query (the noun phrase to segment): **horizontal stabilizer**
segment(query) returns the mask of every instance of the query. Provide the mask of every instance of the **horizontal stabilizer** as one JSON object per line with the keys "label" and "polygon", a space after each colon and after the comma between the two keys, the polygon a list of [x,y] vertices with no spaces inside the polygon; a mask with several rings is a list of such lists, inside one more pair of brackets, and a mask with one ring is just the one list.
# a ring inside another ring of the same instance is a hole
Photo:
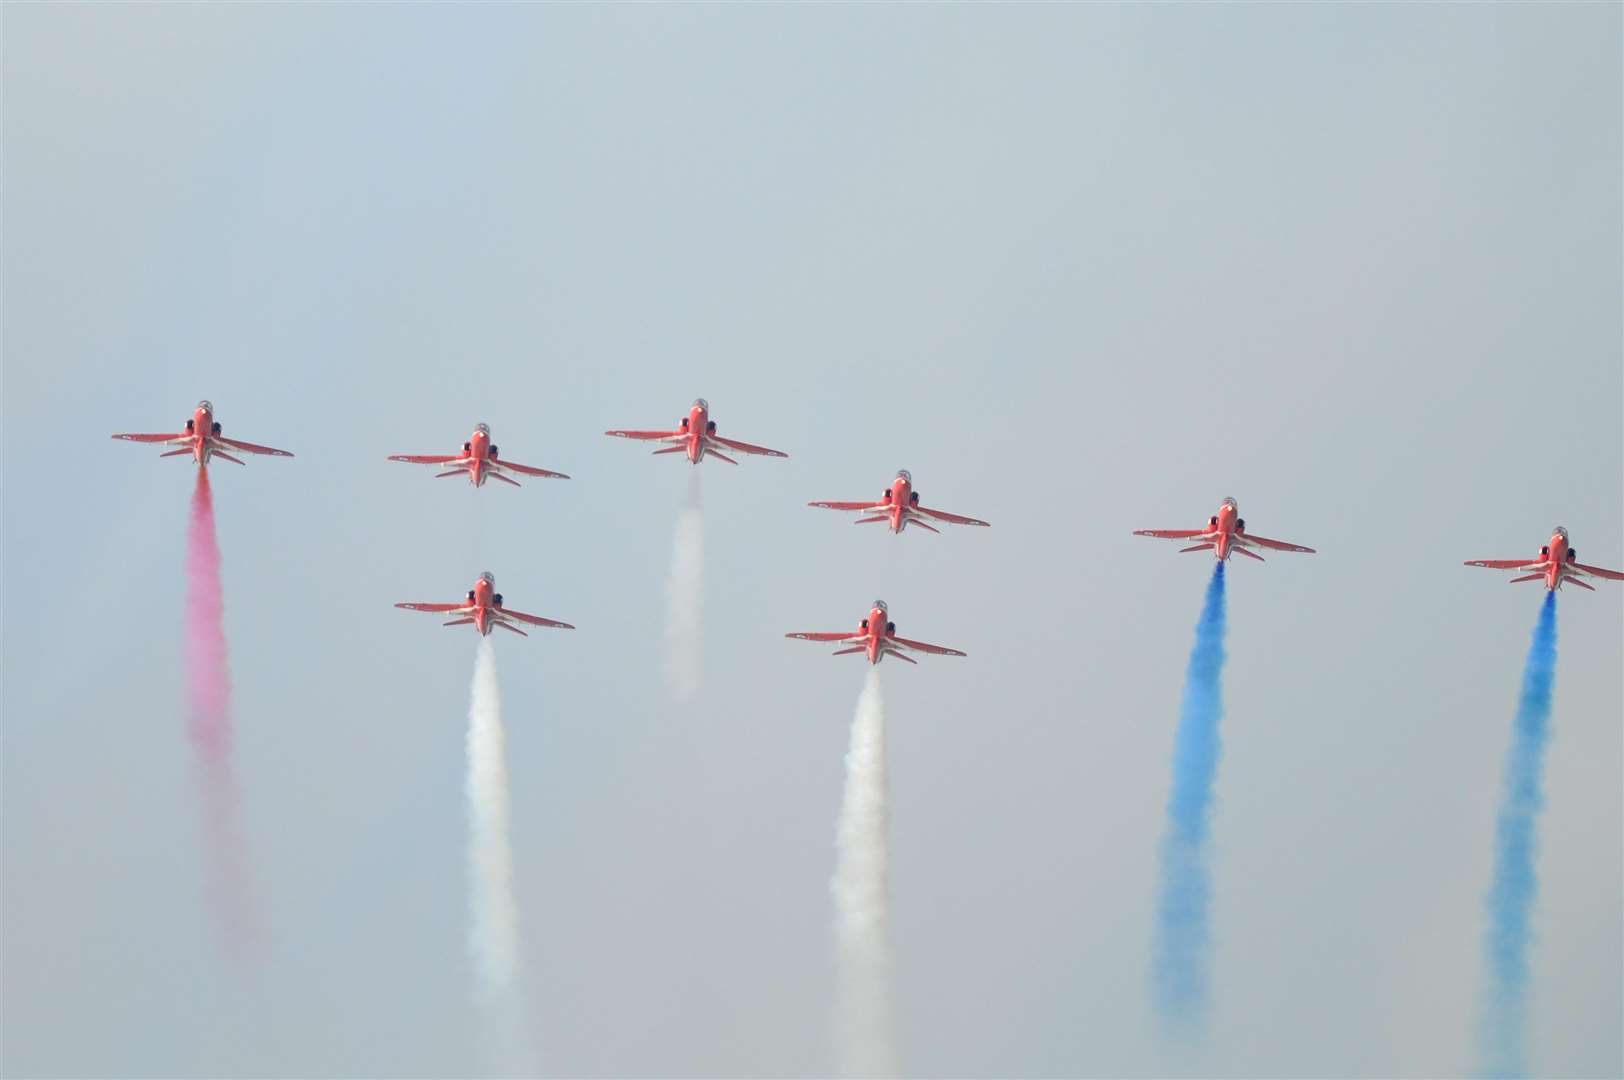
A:
{"label": "horizontal stabilizer", "polygon": [[686,446],[680,444],[656,450],[651,452],[654,455],[677,453],[686,451]]}
{"label": "horizontal stabilizer", "polygon": [[866,517],[856,519],[853,523],[858,524],[884,522],[889,520],[889,515],[883,514]]}
{"label": "horizontal stabilizer", "polygon": [[907,662],[916,666],[918,662],[901,651],[892,649],[888,649],[885,654]]}
{"label": "horizontal stabilizer", "polygon": [[159,454],[160,458],[172,457],[184,455],[190,455],[194,452],[191,447],[187,447]]}
{"label": "horizontal stabilizer", "polygon": [[1583,588],[1590,591],[1596,591],[1594,587],[1576,577],[1571,576],[1567,576],[1563,579],[1566,583]]}
{"label": "horizontal stabilizer", "polygon": [[526,632],[516,627],[505,621],[497,620],[495,624],[503,628],[521,636],[529,636]]}
{"label": "horizontal stabilizer", "polygon": [[443,626],[449,626],[470,625],[476,621],[471,618],[463,618],[453,620],[443,623]]}
{"label": "horizontal stabilizer", "polygon": [[739,463],[732,458],[715,450],[714,448],[706,447],[704,451],[705,455],[717,458],[732,465],[736,465]]}
{"label": "horizontal stabilizer", "polygon": [[832,656],[838,656],[866,652],[866,646],[859,646],[838,650],[830,654]]}
{"label": "horizontal stabilizer", "polygon": [[488,471],[489,477],[512,485],[522,487],[520,483],[495,471]]}
{"label": "horizontal stabilizer", "polygon": [[1238,544],[1233,546],[1232,551],[1236,552],[1259,561],[1266,561],[1263,557],[1249,550],[1245,547]]}
{"label": "horizontal stabilizer", "polygon": [[1213,550],[1213,545],[1209,543],[1195,545],[1181,549],[1179,553],[1186,553],[1205,550]]}
{"label": "horizontal stabilizer", "polygon": [[212,456],[220,458],[239,465],[245,465],[244,462],[220,450],[216,449],[212,452]]}
{"label": "horizontal stabilizer", "polygon": [[911,525],[939,535],[941,531],[917,518],[906,518],[903,525]]}
{"label": "horizontal stabilizer", "polygon": [[436,474],[436,478],[446,478],[466,475],[466,468],[458,468]]}
{"label": "horizontal stabilizer", "polygon": [[1516,583],[1537,580],[1541,580],[1546,576],[1541,572],[1514,578],[1508,580],[1508,583]]}

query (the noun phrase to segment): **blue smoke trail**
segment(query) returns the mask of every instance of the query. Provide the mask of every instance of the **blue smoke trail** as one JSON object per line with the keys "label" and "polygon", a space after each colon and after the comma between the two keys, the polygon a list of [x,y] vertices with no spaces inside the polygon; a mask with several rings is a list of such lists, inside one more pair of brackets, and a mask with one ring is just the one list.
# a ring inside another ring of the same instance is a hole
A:
{"label": "blue smoke trail", "polygon": [[1225,658],[1225,563],[1218,562],[1209,583],[1188,664],[1173,758],[1172,790],[1167,804],[1168,820],[1161,850],[1161,870],[1154,949],[1153,995],[1160,1016],[1187,1035],[1204,1024],[1207,1002],[1207,975],[1209,886],[1205,850],[1213,782],[1220,752],[1219,726],[1222,710],[1220,679]]}
{"label": "blue smoke trail", "polygon": [[1486,900],[1490,925],[1484,941],[1489,982],[1482,1036],[1483,1069],[1492,1076],[1527,1076],[1524,1041],[1531,909],[1537,892],[1535,827],[1542,804],[1541,771],[1548,735],[1556,656],[1555,592],[1548,592],[1529,646],[1511,746],[1506,760],[1502,801],[1498,817],[1494,876]]}

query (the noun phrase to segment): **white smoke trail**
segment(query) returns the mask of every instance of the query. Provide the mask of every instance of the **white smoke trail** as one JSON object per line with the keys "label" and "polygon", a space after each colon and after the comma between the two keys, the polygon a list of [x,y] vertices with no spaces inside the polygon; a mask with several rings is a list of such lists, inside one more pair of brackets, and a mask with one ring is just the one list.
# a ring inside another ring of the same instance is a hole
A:
{"label": "white smoke trail", "polygon": [[671,694],[678,701],[686,702],[696,697],[701,687],[703,664],[703,519],[699,472],[695,467],[690,473],[687,505],[677,519],[673,540],[673,552],[668,588],[669,609],[666,624],[666,677]]}
{"label": "white smoke trail", "polygon": [[488,639],[481,639],[472,682],[467,740],[467,791],[470,820],[470,945],[477,973],[478,1000],[487,1024],[490,1053],[500,1072],[518,1075],[535,1074],[526,1026],[521,979],[517,906],[515,898],[505,740],[493,647]]}
{"label": "white smoke trail", "polygon": [[888,924],[888,823],[884,717],[878,668],[871,667],[854,716],[846,762],[846,778],[837,834],[837,867],[830,886],[834,901],[837,986],[835,1033],[840,1074],[851,1077],[895,1076],[897,1072],[893,1033],[890,980],[891,958]]}

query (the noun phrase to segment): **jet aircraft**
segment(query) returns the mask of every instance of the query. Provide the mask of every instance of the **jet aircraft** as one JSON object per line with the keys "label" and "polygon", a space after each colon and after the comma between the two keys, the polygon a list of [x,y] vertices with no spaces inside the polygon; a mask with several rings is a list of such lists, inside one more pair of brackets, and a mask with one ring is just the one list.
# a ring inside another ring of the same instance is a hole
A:
{"label": "jet aircraft", "polygon": [[812,501],[808,506],[868,514],[857,519],[855,524],[887,522],[890,531],[899,535],[910,525],[935,533],[940,531],[927,522],[988,527],[988,522],[928,508],[920,505],[918,491],[913,488],[911,475],[907,469],[898,470],[891,484],[883,492],[879,501]]}
{"label": "jet aircraft", "polygon": [[800,632],[785,634],[788,638],[812,641],[840,643],[849,647],[839,649],[830,655],[835,656],[864,653],[871,665],[876,665],[889,655],[912,664],[918,663],[906,653],[914,651],[938,655],[962,657],[968,655],[959,650],[902,638],[896,636],[896,624],[889,619],[887,604],[882,600],[876,600],[867,616],[860,621],[857,630],[844,632]]}
{"label": "jet aircraft", "polygon": [[573,625],[504,608],[502,594],[495,592],[495,580],[490,571],[482,572],[462,603],[425,603],[405,602],[395,604],[397,608],[454,616],[444,626],[474,625],[481,636],[488,636],[493,628],[498,626],[522,636],[529,636],[515,625],[514,621],[540,627],[574,629]]}
{"label": "jet aircraft", "polygon": [[1238,516],[1238,505],[1233,497],[1226,497],[1216,513],[1210,516],[1208,524],[1204,528],[1191,530],[1135,530],[1134,535],[1180,540],[1195,540],[1195,544],[1181,549],[1181,553],[1213,549],[1218,560],[1227,561],[1231,552],[1237,552],[1263,562],[1263,557],[1250,549],[1254,546],[1281,551],[1305,553],[1316,553],[1311,548],[1270,539],[1246,532],[1245,520]]}
{"label": "jet aircraft", "polygon": [[1584,581],[1583,577],[1624,581],[1624,573],[1577,563],[1576,549],[1570,546],[1568,531],[1559,525],[1534,559],[1478,560],[1467,561],[1465,565],[1497,569],[1527,571],[1525,575],[1509,579],[1510,584],[1543,579],[1548,591],[1558,590],[1565,582],[1591,591],[1595,588]]}
{"label": "jet aircraft", "polygon": [[241,465],[246,463],[226,452],[226,448],[253,454],[282,457],[292,457],[291,452],[223,437],[221,424],[214,419],[214,406],[207,400],[202,400],[196,406],[192,417],[186,421],[182,431],[175,433],[125,433],[111,435],[114,439],[178,447],[158,455],[164,457],[191,456],[199,466],[206,466],[213,456]]}
{"label": "jet aircraft", "polygon": [[464,442],[460,453],[451,455],[391,455],[388,460],[408,463],[451,467],[436,474],[436,478],[466,475],[473,486],[482,486],[489,477],[516,486],[523,486],[506,474],[510,471],[517,474],[536,477],[568,479],[566,474],[519,464],[499,458],[498,447],[492,442],[489,426],[483,422],[477,424],[469,440]]}
{"label": "jet aircraft", "polygon": [[709,405],[702,397],[694,401],[687,416],[681,419],[676,429],[669,431],[647,430],[609,430],[606,435],[637,440],[664,442],[670,445],[654,450],[654,455],[684,452],[691,464],[697,465],[709,455],[736,466],[737,462],[718,448],[725,448],[739,453],[782,458],[789,457],[783,452],[725,438],[716,434],[716,422],[709,418]]}

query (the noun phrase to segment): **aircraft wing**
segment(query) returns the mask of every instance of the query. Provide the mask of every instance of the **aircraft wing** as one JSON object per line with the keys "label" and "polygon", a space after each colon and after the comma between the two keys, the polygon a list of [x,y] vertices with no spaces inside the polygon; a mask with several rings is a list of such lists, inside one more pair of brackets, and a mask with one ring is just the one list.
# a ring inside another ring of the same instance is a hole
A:
{"label": "aircraft wing", "polygon": [[1208,535],[1207,530],[1203,529],[1195,529],[1193,530],[1135,530],[1133,535],[1169,539],[1186,539],[1201,536]]}
{"label": "aircraft wing", "polygon": [[468,610],[468,605],[464,603],[426,603],[405,602],[394,604],[397,608],[434,613],[439,613]]}
{"label": "aircraft wing", "polygon": [[783,452],[725,438],[716,435],[708,436],[713,441],[736,451],[749,454],[782,458],[786,458],[789,456]]}
{"label": "aircraft wing", "polygon": [[826,642],[845,641],[864,636],[861,632],[797,632],[785,634],[786,638],[813,641]]}
{"label": "aircraft wing", "polygon": [[506,460],[500,460],[495,463],[501,467],[515,471],[523,475],[547,478],[556,478],[565,479],[569,478],[566,474],[514,463]]}
{"label": "aircraft wing", "polygon": [[981,520],[923,507],[916,505],[915,510],[936,520],[953,524],[989,527],[989,523]]}
{"label": "aircraft wing", "polygon": [[292,458],[293,454],[287,451],[226,438],[222,436],[215,436],[217,441],[239,451],[256,454]]}
{"label": "aircraft wing", "polygon": [[609,436],[640,440],[660,440],[681,437],[682,432],[662,431],[628,430],[609,430],[604,433]]}
{"label": "aircraft wing", "polygon": [[436,465],[459,461],[463,461],[467,459],[460,455],[390,455],[387,460],[407,463]]}
{"label": "aircraft wing", "polygon": [[1485,560],[1476,560],[1466,561],[1463,565],[1497,569],[1519,569],[1532,566],[1541,565],[1541,561],[1538,557],[1533,559]]}
{"label": "aircraft wing", "polygon": [[1569,569],[1576,569],[1588,575],[1605,579],[1624,581],[1624,573],[1611,570],[1575,563],[1570,565]]}
{"label": "aircraft wing", "polygon": [[1316,553],[1315,549],[1262,537],[1249,533],[1237,533],[1237,538],[1276,550],[1303,553]]}
{"label": "aircraft wing", "polygon": [[823,508],[844,511],[863,511],[879,508],[889,504],[871,501],[815,501],[807,504],[812,507]]}
{"label": "aircraft wing", "polygon": [[939,655],[963,657],[968,655],[962,651],[912,640],[893,637],[888,639],[891,643],[922,652]]}
{"label": "aircraft wing", "polygon": [[567,629],[576,629],[573,625],[563,622],[544,618],[504,608],[498,609],[501,614],[533,625],[545,627]]}
{"label": "aircraft wing", "polygon": [[173,441],[188,437],[181,433],[166,434],[144,433],[121,433],[110,436],[114,439],[146,443],[160,443]]}

